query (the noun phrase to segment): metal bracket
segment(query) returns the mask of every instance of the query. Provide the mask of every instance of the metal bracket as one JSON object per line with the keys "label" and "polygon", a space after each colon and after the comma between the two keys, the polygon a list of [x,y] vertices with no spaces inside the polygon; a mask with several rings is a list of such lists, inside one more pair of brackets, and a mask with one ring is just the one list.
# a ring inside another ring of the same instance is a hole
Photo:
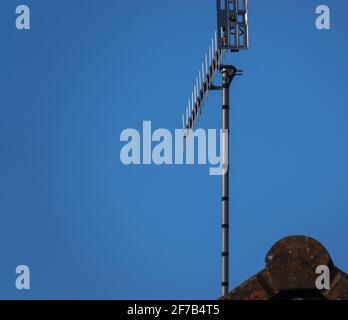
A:
{"label": "metal bracket", "polygon": [[223,86],[219,86],[211,85],[209,88],[209,90],[214,91],[222,90],[223,88]]}
{"label": "metal bracket", "polygon": [[230,50],[233,52],[238,52],[239,50],[248,49],[249,44],[248,31],[248,19],[247,0],[217,0],[217,28],[219,43],[218,45],[220,49],[225,49]]}
{"label": "metal bracket", "polygon": [[220,65],[218,70],[223,73],[226,72],[228,73],[228,81],[227,83],[222,85],[223,86],[215,86],[214,84],[210,85],[209,90],[215,91],[222,90],[223,90],[224,87],[229,87],[235,76],[239,76],[243,75],[243,70],[240,70],[235,67],[236,66],[230,65]]}

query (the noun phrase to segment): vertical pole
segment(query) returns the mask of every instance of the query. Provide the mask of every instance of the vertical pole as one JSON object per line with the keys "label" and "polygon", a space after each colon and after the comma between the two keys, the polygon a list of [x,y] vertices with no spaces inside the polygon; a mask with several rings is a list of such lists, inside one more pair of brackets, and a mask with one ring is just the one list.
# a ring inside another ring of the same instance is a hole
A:
{"label": "vertical pole", "polygon": [[228,149],[229,143],[229,90],[231,79],[229,74],[229,70],[225,68],[222,71],[222,87],[223,85],[222,94],[222,126],[223,132],[222,147],[221,145],[223,163],[222,182],[222,296],[226,295],[229,290],[229,147]]}

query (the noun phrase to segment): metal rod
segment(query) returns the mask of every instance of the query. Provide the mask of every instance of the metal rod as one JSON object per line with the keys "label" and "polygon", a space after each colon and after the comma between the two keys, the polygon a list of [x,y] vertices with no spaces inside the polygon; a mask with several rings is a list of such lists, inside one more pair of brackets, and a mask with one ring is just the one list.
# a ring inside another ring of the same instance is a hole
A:
{"label": "metal rod", "polygon": [[[222,294],[223,296],[227,294],[229,290],[229,147],[228,149],[229,141],[229,88],[231,80],[228,69],[222,69],[222,75],[223,79],[222,82],[223,86],[222,95],[222,128],[225,133],[222,138],[228,140],[222,142],[222,159],[224,159],[228,162],[223,161],[222,190]],[[223,166],[227,164],[227,168]]]}

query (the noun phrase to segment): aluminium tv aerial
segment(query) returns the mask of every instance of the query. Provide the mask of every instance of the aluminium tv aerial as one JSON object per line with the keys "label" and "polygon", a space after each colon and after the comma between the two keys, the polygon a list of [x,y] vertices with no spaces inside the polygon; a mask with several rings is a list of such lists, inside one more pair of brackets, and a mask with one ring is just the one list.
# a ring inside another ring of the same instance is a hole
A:
{"label": "aluminium tv aerial", "polygon": [[[249,45],[248,30],[248,9],[247,0],[217,0],[217,30],[209,48],[209,53],[205,55],[205,61],[203,61],[194,85],[194,89],[186,107],[186,118],[183,113],[182,118],[185,141],[193,129],[201,113],[206,98],[210,91],[222,90],[222,146],[221,144],[222,174],[222,296],[227,295],[229,288],[229,107],[229,88],[235,76],[242,74],[242,71],[231,65],[223,65],[223,58],[225,52],[237,52],[248,49]],[[217,71],[222,74],[222,86],[216,86],[212,83]]]}

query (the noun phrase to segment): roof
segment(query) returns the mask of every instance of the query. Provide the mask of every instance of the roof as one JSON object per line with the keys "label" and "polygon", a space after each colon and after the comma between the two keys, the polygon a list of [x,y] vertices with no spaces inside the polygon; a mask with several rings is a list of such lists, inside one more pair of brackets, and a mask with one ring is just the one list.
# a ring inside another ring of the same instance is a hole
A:
{"label": "roof", "polygon": [[[294,236],[282,239],[274,245],[266,255],[265,259],[266,267],[250,279],[220,299],[223,300],[260,300],[293,299],[316,300],[348,300],[348,276],[342,271],[335,266],[326,248],[320,243],[312,238],[301,236]],[[330,274],[330,290],[318,290],[316,287],[316,281],[321,274],[316,273],[317,266],[325,266],[329,268]]]}

